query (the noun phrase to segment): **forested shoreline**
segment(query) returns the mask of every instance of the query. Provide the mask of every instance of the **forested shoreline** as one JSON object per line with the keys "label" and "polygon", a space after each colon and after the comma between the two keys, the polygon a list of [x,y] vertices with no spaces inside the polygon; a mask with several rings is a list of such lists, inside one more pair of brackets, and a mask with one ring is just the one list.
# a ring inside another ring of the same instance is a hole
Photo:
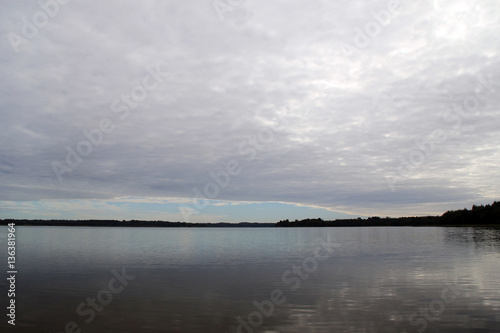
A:
{"label": "forested shoreline", "polygon": [[300,220],[291,221],[287,220],[282,220],[276,223],[267,223],[249,222],[231,223],[227,222],[207,223],[169,222],[170,221],[116,220],[63,220],[21,219],[6,219],[0,220],[0,225],[6,225],[13,222],[17,225],[42,226],[80,226],[103,227],[202,227],[207,228],[268,227],[325,227],[400,226],[500,226],[500,202],[494,202],[485,206],[481,205],[479,206],[473,205],[471,209],[454,210],[448,211],[440,216],[431,216],[401,217],[397,218],[387,217],[383,218],[375,216],[364,219],[360,218],[350,219],[324,220],[320,218],[311,218]]}
{"label": "forested shoreline", "polygon": [[365,226],[486,226],[495,225],[500,226],[500,202],[494,202],[493,204],[484,206],[482,205],[479,206],[473,205],[470,210],[466,209],[448,211],[441,216],[405,217],[393,218],[389,217],[381,218],[376,216],[365,219],[340,219],[329,221],[318,219],[308,219],[291,221],[287,220],[282,220],[277,223],[277,227],[332,227]]}

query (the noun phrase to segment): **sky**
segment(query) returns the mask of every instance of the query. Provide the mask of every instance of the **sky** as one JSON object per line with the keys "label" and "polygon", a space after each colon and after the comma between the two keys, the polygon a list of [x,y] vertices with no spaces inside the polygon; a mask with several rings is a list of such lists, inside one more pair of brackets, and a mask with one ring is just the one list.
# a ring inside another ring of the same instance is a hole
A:
{"label": "sky", "polygon": [[81,219],[134,219],[197,222],[242,221],[275,222],[283,219],[434,215],[450,210],[490,203],[500,198],[500,2],[493,0],[380,1],[260,0],[147,1],[44,0],[40,1],[3,1],[0,21],[0,218]]}

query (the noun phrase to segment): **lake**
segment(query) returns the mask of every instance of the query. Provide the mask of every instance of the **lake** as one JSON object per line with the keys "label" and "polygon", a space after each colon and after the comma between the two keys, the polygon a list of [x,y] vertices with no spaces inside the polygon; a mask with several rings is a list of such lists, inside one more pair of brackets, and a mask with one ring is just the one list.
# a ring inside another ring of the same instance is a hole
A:
{"label": "lake", "polygon": [[[490,228],[391,227],[299,228],[143,228],[42,227],[17,226],[16,327],[8,326],[5,314],[0,327],[1,332],[186,332],[244,332],[281,332],[374,332],[401,333],[424,332],[500,332],[500,229]],[[1,227],[0,234],[4,267],[7,272],[7,227]],[[6,301],[7,280],[2,279],[0,286]]]}

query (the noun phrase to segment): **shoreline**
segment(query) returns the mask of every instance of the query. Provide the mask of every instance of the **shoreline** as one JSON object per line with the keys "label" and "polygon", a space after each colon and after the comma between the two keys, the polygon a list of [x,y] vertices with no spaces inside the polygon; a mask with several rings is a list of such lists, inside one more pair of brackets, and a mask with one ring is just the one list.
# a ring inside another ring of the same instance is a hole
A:
{"label": "shoreline", "polygon": [[0,225],[6,225],[10,223],[15,223],[16,225],[43,226],[80,226],[103,227],[170,227],[193,228],[235,228],[278,227],[282,228],[297,227],[396,227],[400,226],[415,227],[500,227],[500,202],[493,202],[493,204],[484,206],[479,206],[473,205],[471,210],[465,209],[461,210],[449,211],[440,216],[422,216],[393,218],[389,217],[381,218],[376,216],[363,219],[362,218],[350,219],[324,220],[320,218],[289,221],[288,219],[280,221],[276,223],[242,222],[235,223],[225,222],[203,223],[179,222],[162,221],[124,220],[57,220],[53,219],[49,220],[35,219],[0,219]]}

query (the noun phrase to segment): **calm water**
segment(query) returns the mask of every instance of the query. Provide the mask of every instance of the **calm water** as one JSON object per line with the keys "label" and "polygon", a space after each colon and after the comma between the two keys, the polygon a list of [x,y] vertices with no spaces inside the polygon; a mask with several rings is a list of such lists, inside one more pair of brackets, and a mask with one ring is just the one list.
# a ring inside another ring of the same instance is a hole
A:
{"label": "calm water", "polygon": [[[84,332],[282,332],[486,332],[500,332],[500,229],[446,228],[393,228],[187,229],[52,227],[17,227],[17,316],[15,331],[7,322],[5,314],[0,326],[1,332],[65,332],[66,323],[73,322]],[[6,227],[1,227],[0,234],[4,266],[6,272]],[[2,298],[6,300],[6,280],[0,282]],[[90,302],[97,297],[94,309]],[[74,331],[70,323],[67,332]]]}

